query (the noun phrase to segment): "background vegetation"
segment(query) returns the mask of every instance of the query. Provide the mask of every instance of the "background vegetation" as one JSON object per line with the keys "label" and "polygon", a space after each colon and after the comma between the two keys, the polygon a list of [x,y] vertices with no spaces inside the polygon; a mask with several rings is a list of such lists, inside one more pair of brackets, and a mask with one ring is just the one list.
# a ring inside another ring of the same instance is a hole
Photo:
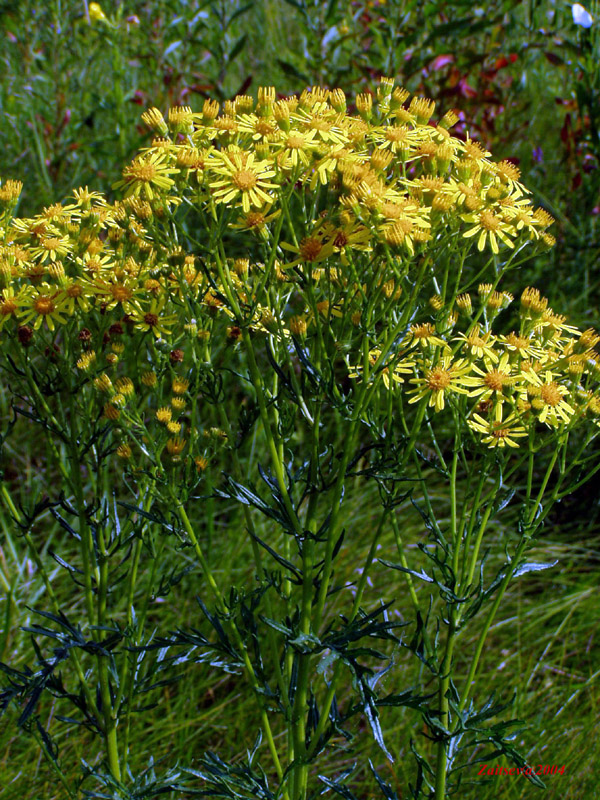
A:
{"label": "background vegetation", "polygon": [[[524,182],[556,219],[557,248],[521,269],[519,285],[537,285],[580,327],[598,326],[600,219],[600,28],[597,22],[588,29],[574,23],[570,4],[547,1],[426,2],[394,0],[369,2],[282,0],[169,1],[92,4],[75,0],[13,3],[0,1],[1,68],[0,91],[0,176],[25,181],[19,216],[26,216],[63,199],[79,184],[106,190],[120,177],[120,168],[149,137],[139,118],[144,108],[186,104],[198,110],[207,96],[222,100],[269,84],[286,94],[312,84],[342,87],[348,94],[374,87],[377,75],[394,75],[410,90],[436,99],[438,116],[454,107],[498,158],[509,158],[521,167]],[[489,658],[489,686],[505,697],[516,692],[516,715],[533,720],[520,737],[532,763],[565,765],[564,774],[548,778],[547,798],[593,797],[596,790],[598,690],[597,581],[599,558],[598,483],[592,483],[552,515],[539,542],[540,556],[560,563],[521,589],[517,581],[494,629],[489,652],[503,655],[500,667]],[[131,761],[134,772],[152,768],[150,754],[188,762],[197,753],[231,747],[231,729],[256,729],[255,710],[233,679],[216,677],[208,668],[196,668],[195,679],[159,690],[156,709],[134,719],[131,741],[144,742]],[[45,589],[10,519],[3,515],[0,554],[0,661],[28,662],[31,641],[19,628],[33,623],[30,608],[39,605]],[[0,797],[57,799],[62,795],[32,739],[4,724],[0,730]],[[45,495],[48,472],[39,472],[44,455],[32,447],[6,445],[0,467],[25,508]],[[148,615],[172,613],[172,628],[197,620],[195,564],[188,551],[165,553],[164,575],[189,558],[190,571],[177,586],[177,603],[160,595]],[[397,757],[394,765],[386,764],[375,747],[369,754],[382,777],[397,786],[408,786],[413,766],[408,748],[413,718],[395,712],[385,722]],[[227,532],[235,523],[224,505],[216,515],[210,562],[225,573],[224,583],[247,580],[245,551]],[[523,778],[495,777],[485,783],[474,771],[460,796],[470,799],[531,797],[537,790]],[[63,547],[61,526],[45,516],[35,532],[44,556]],[[86,756],[86,738],[82,736],[57,741],[71,764]],[[356,565],[364,561],[360,538],[346,543],[346,580],[351,582]],[[338,775],[360,757],[350,746],[332,760],[327,774]],[[73,586],[57,563],[55,593],[68,605]],[[372,524],[367,496],[355,509],[356,532]],[[422,533],[417,519],[407,518],[407,538],[415,547]],[[385,594],[375,576],[366,604]],[[401,680],[410,686],[414,662],[407,659]],[[21,419],[18,440],[26,443],[27,427]],[[196,724],[194,709],[203,709],[203,728]],[[359,773],[354,776],[354,792],[362,797]],[[587,7],[595,20],[600,20],[600,8]],[[11,415],[3,398],[3,420]]]}

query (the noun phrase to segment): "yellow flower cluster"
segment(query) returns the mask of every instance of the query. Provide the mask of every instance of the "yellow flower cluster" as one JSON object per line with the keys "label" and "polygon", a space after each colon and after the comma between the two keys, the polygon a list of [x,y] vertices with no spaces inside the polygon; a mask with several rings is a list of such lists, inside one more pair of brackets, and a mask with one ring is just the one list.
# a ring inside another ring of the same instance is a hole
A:
{"label": "yellow flower cluster", "polygon": [[[600,356],[595,348],[600,341],[600,336],[592,328],[582,332],[566,323],[565,318],[554,313],[537,289],[528,288],[521,295],[519,330],[504,335],[493,332],[490,324],[483,325],[473,317],[476,307],[481,311],[497,310],[513,301],[512,295],[494,291],[490,285],[482,284],[474,307],[472,297],[461,295],[457,301],[460,313],[470,323],[463,333],[452,330],[460,318],[458,314],[450,314],[444,322],[413,324],[397,349],[381,364],[381,350],[371,351],[369,359],[373,380],[381,379],[387,390],[406,382],[410,404],[424,401],[437,412],[442,411],[448,401],[466,417],[468,425],[490,447],[519,447],[517,440],[536,430],[537,422],[556,430],[570,425],[587,416],[600,428]],[[350,377],[357,378],[364,374],[362,367],[350,366]]]}
{"label": "yellow flower cluster", "polygon": [[[389,387],[407,381],[412,403],[424,398],[438,411],[450,396],[473,396],[479,403],[468,424],[495,444],[514,442],[499,431],[526,429],[530,418],[557,427],[584,413],[594,416],[599,402],[590,376],[597,367],[592,333],[580,334],[545,307],[510,338],[492,334],[487,321],[513,298],[484,286],[485,324],[481,329],[472,298],[460,294],[450,306],[438,294],[430,299],[431,322],[413,323],[396,355],[382,365],[375,332],[385,328],[408,300],[413,268],[426,280],[437,282],[437,254],[452,250],[463,262],[470,247],[508,255],[518,245],[552,246],[551,216],[533,207],[512,162],[496,162],[477,142],[450,135],[457,116],[451,113],[431,124],[435,103],[410,96],[390,79],[382,79],[374,95],[357,95],[353,113],[342,90],[307,89],[297,97],[278,97],[272,88],[259,89],[257,100],[241,95],[223,105],[207,100],[199,113],[185,107],[172,108],[166,118],[155,108],[142,115],[157,137],[126,167],[116,185],[122,197],[111,204],[102,194],[81,188],[68,203],[50,206],[32,218],[12,218],[22,186],[15,181],[0,183],[0,330],[2,337],[42,359],[66,358],[65,365],[95,385],[104,417],[122,428],[133,426],[153,438],[140,404],[143,400],[174,461],[190,450],[201,424],[184,418],[186,388],[170,397],[161,384],[188,380],[199,357],[209,364],[212,347],[238,349],[245,333],[284,340],[328,337],[333,353],[351,353],[359,337],[371,337],[371,362]],[[531,310],[544,302],[529,289],[521,303]],[[475,313],[471,323],[453,339],[452,326]],[[130,443],[123,443],[120,458],[130,458]],[[193,456],[204,460],[206,452],[193,449]],[[364,365],[349,370],[357,377]]]}
{"label": "yellow flower cluster", "polygon": [[[391,248],[403,248],[411,252],[445,226],[458,227],[464,237],[476,237],[480,251],[487,245],[497,254],[500,243],[512,249],[516,240],[523,236],[551,245],[554,240],[547,230],[553,219],[544,210],[534,209],[519,179],[519,169],[509,161],[494,162],[487,151],[469,137],[465,142],[448,132],[458,118],[450,112],[437,125],[429,124],[436,104],[421,97],[408,101],[408,93],[389,79],[382,79],[375,98],[368,94],[356,96],[357,114],[349,113],[344,92],[313,87],[296,96],[277,99],[274,88],[260,88],[257,101],[241,95],[219,107],[212,101],[206,101],[202,112],[194,113],[189,107],[172,108],[167,121],[156,107],[143,114],[144,120],[160,137],[123,172],[123,180],[115,184],[129,196],[142,196],[149,199],[162,192],[170,202],[180,200],[182,184],[194,190],[194,202],[209,206],[224,205],[233,211],[229,225],[268,236],[268,225],[281,211],[290,187],[300,186],[313,192],[320,186],[328,189],[327,217],[333,222],[329,231],[307,236],[296,250],[303,261],[315,262],[351,246],[361,248],[382,240]],[[177,186],[178,196],[167,194]]]}

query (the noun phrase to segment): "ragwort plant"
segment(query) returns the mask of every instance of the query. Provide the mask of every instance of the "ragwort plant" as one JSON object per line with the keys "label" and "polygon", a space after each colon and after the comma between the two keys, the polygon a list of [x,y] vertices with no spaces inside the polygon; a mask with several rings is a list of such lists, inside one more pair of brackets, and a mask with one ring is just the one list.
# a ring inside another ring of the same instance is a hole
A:
{"label": "ragwort plant", "polygon": [[[599,431],[598,334],[573,328],[534,287],[525,288],[517,305],[500,280],[532,254],[552,246],[549,214],[532,206],[514,163],[496,162],[475,140],[452,137],[453,113],[433,125],[434,102],[409,95],[384,77],[374,94],[358,94],[353,114],[342,91],[313,88],[279,100],[273,88],[201,109],[171,108],[167,120],[155,107],[142,116],[157,136],[122,172],[121,199],[111,204],[101,194],[78,188],[71,202],[46,208],[32,219],[12,218],[21,186],[12,180],[1,186],[2,365],[14,415],[3,423],[5,446],[19,416],[38,428],[47,445],[48,496],[18,508],[9,480],[1,483],[2,500],[46,585],[45,608],[37,609],[32,666],[4,665],[3,708],[18,709],[18,724],[35,736],[68,797],[149,797],[159,793],[300,800],[329,790],[354,799],[349,775],[325,776],[327,754],[353,736],[352,717],[363,714],[382,752],[391,760],[401,744],[386,740],[381,708],[406,708],[415,714],[415,781],[398,792],[371,767],[380,795],[444,798],[457,789],[468,765],[501,754],[527,768],[513,743],[517,722],[504,716],[511,703],[478,691],[477,679],[487,636],[510,581],[554,565],[526,559],[553,505],[583,483],[600,467],[586,450]],[[229,761],[211,752],[188,764],[134,774],[131,768],[131,720],[148,694],[195,669],[225,670],[245,681],[259,708],[260,732],[245,761]],[[177,548],[193,554],[199,568],[197,625],[164,631],[151,611],[155,598],[175,591],[189,569],[164,573],[164,554]],[[252,553],[254,581],[226,586],[211,556],[217,514],[226,517],[233,502],[243,511],[243,526],[226,534]],[[52,556],[71,576],[78,601],[66,610],[58,601],[32,529],[52,515],[79,553]],[[65,768],[52,733],[57,725],[78,726],[98,742],[76,781]],[[420,659],[422,684],[386,694],[381,688],[401,649]],[[368,537],[369,551],[352,592],[336,578],[336,566],[355,537]],[[355,532],[346,511],[352,494],[374,485],[377,489],[374,528]],[[479,633],[466,680],[458,681],[455,664],[462,633],[473,625]],[[366,608],[368,578],[377,560],[389,576],[377,602]],[[505,519],[504,552],[488,562],[487,532]],[[405,520],[414,512],[427,536],[415,548],[404,536]],[[51,724],[41,714],[47,694],[61,709]],[[378,543],[391,530],[396,552],[382,553]]]}

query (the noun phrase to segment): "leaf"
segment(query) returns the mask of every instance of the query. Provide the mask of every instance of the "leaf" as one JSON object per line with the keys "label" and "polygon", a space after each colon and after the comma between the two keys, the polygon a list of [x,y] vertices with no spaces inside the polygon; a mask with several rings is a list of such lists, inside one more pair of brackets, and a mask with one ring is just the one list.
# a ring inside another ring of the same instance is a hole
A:
{"label": "leaf", "polygon": [[556,560],[550,563],[533,562],[527,563],[522,564],[515,569],[513,573],[513,577],[518,577],[523,574],[531,572],[539,571],[550,568],[554,567],[558,562],[557,558]]}
{"label": "leaf", "polygon": [[247,34],[242,34],[232,48],[228,55],[228,60],[230,63],[234,61],[236,57],[240,54],[244,47],[246,43],[247,39]]}
{"label": "leaf", "polygon": [[382,559],[378,559],[378,561],[386,566],[391,568],[411,575],[426,582],[431,583],[435,583],[434,579],[427,575],[423,569],[419,572],[412,570],[401,565],[390,562]]}
{"label": "leaf", "polygon": [[[305,84],[310,84],[310,79],[302,72],[289,62],[278,58],[277,63],[283,71],[285,75],[293,78]],[[291,2],[291,0],[284,0],[287,2]]]}

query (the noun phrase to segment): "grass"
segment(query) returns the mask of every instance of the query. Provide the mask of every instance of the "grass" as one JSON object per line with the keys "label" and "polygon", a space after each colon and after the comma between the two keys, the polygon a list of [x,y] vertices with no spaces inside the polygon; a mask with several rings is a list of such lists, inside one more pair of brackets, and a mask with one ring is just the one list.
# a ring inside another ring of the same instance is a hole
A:
{"label": "grass", "polygon": [[[596,566],[600,557],[600,533],[597,524],[584,531],[579,528],[577,545],[573,545],[573,531],[549,523],[530,559],[558,563],[555,568],[542,572],[537,580],[515,581],[504,602],[487,644],[476,696],[479,702],[493,692],[506,701],[515,695],[515,705],[507,714],[530,721],[517,738],[531,764],[565,764],[565,774],[547,777],[547,798],[593,796],[598,733],[595,728],[599,699],[597,666],[600,652],[595,623],[597,603]],[[199,754],[212,749],[224,758],[242,759],[259,725],[257,711],[243,679],[217,672],[204,665],[187,665],[179,682],[150,693],[147,700],[157,707],[133,717],[131,770],[137,775],[149,766],[150,754],[158,769],[178,763],[192,765]],[[369,756],[383,778],[402,790],[415,776],[408,742],[413,738],[421,749],[428,747],[415,711],[382,708],[382,723],[395,763],[390,765],[368,735],[360,735],[356,744],[339,741],[322,773],[334,777],[355,762],[365,764]],[[61,792],[33,740],[23,732],[15,734],[13,710],[0,733],[0,775],[3,799],[63,798]],[[14,666],[31,657],[26,635],[15,630],[34,621],[29,608],[44,607],[44,588],[19,539],[8,534],[11,527],[3,517],[4,540],[1,551],[2,581],[14,584],[11,633],[5,645],[5,658]],[[148,618],[148,630],[160,622],[160,630],[199,626],[201,614],[193,596],[205,593],[195,563],[188,553],[169,549],[165,550],[164,574],[188,561],[193,569],[168,596],[154,603]],[[241,524],[234,508],[217,520],[218,537],[209,558],[224,585],[252,585],[249,545],[231,537]],[[338,585],[348,585],[357,579],[356,570],[366,556],[366,541],[360,533],[374,524],[359,485],[351,510],[349,530],[339,571]],[[461,797],[474,800],[530,798],[536,790],[522,777],[497,776],[487,781],[477,775],[479,767],[475,763],[466,769]],[[402,619],[407,596],[398,573],[398,584],[389,584],[389,569],[375,568],[364,606],[371,609],[382,599],[393,601],[391,611]],[[401,691],[417,682],[419,667],[414,657],[402,650],[394,653],[395,669],[382,679],[386,694]],[[62,761],[77,773],[79,760],[86,757],[88,734],[67,734],[65,726],[52,724]],[[42,553],[55,548],[66,560],[72,544],[48,521],[35,532],[37,543],[44,536]],[[401,512],[399,517],[408,545],[409,564],[422,533],[413,514]],[[57,565],[52,586],[68,608],[73,594],[73,585]],[[372,777],[363,771],[355,773],[350,785],[360,798],[373,789]],[[467,658],[474,648],[479,627],[476,623],[459,649],[459,658]],[[501,554],[506,527],[496,526],[488,544],[491,552]],[[393,560],[395,547],[390,531],[382,539],[380,556]],[[61,709],[42,704],[39,719],[50,721]],[[351,732],[365,734],[364,722],[353,721]],[[466,678],[467,662],[458,662],[458,680]],[[420,598],[427,597],[426,587],[419,589]]]}

